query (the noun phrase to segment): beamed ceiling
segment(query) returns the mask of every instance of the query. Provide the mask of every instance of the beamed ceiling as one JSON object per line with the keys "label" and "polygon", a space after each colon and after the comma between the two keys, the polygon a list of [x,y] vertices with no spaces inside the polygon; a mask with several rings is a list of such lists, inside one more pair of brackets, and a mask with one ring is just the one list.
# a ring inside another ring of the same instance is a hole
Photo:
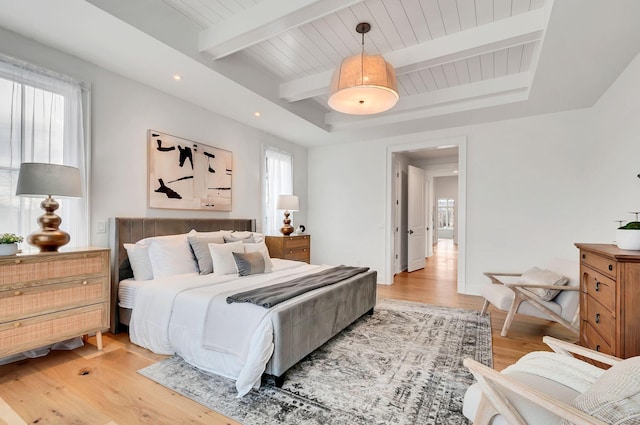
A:
{"label": "beamed ceiling", "polygon": [[[295,142],[308,145],[386,137],[435,129],[591,106],[640,50],[640,2],[631,0],[300,0],[27,0],[0,0],[0,25],[66,51],[124,75],[221,114]],[[361,52],[361,39],[354,29],[358,22],[370,22],[372,29],[365,37],[365,52],[382,55],[396,69],[400,99],[395,107],[384,113],[367,116],[344,115],[327,107],[331,75],[345,57]],[[43,19],[24,18],[21,13],[41,14]],[[178,83],[171,77],[176,73],[183,77]]]}

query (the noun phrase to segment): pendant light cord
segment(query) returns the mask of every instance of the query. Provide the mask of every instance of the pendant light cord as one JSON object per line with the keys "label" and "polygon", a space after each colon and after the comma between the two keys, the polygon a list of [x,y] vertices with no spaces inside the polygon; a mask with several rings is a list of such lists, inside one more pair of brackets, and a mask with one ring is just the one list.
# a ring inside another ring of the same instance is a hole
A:
{"label": "pendant light cord", "polygon": [[365,33],[363,31],[362,36],[362,42],[361,61],[361,85],[364,85],[364,35]]}

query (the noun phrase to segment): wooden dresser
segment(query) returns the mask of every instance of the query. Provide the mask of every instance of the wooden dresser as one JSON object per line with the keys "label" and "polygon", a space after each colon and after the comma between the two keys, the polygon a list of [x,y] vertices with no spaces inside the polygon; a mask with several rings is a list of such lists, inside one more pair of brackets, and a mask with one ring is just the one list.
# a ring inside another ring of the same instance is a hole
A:
{"label": "wooden dresser", "polygon": [[310,263],[310,235],[293,235],[289,236],[266,236],[265,241],[271,257],[292,260],[302,261]]}
{"label": "wooden dresser", "polygon": [[576,243],[576,247],[580,249],[581,298],[580,305],[580,345],[608,354],[623,358],[640,355],[640,251],[619,250],[615,245],[605,244],[586,244]]}
{"label": "wooden dresser", "polygon": [[98,248],[55,253],[44,253],[22,254],[0,257],[0,358],[86,334],[96,332],[98,349],[102,349],[102,330],[109,328],[110,266],[108,249]]}

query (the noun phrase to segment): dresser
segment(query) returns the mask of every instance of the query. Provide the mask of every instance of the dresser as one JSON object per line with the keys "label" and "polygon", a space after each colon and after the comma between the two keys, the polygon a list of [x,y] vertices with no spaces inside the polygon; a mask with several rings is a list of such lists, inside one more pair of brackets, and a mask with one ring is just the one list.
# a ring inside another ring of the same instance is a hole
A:
{"label": "dresser", "polygon": [[97,248],[58,252],[44,252],[0,257],[0,358],[71,338],[95,332],[98,349],[102,351],[102,330],[109,327],[110,267],[108,249]]}
{"label": "dresser", "polygon": [[640,251],[619,250],[615,245],[605,244],[586,244],[576,243],[576,247],[580,250],[581,299],[580,304],[580,345],[608,354],[623,358],[640,355]]}
{"label": "dresser", "polygon": [[293,235],[289,236],[266,236],[265,241],[271,257],[284,259],[301,261],[310,263],[310,235]]}

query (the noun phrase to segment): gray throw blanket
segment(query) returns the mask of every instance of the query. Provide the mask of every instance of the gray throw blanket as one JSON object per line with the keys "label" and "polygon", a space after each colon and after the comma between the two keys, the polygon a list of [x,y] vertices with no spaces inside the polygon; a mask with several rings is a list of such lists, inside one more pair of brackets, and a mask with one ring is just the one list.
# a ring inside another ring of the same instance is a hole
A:
{"label": "gray throw blanket", "polygon": [[240,302],[252,303],[265,308],[270,308],[282,302],[315,289],[330,285],[364,272],[368,271],[369,267],[355,267],[342,265],[327,270],[269,286],[238,293],[230,296],[226,298],[227,303]]}

